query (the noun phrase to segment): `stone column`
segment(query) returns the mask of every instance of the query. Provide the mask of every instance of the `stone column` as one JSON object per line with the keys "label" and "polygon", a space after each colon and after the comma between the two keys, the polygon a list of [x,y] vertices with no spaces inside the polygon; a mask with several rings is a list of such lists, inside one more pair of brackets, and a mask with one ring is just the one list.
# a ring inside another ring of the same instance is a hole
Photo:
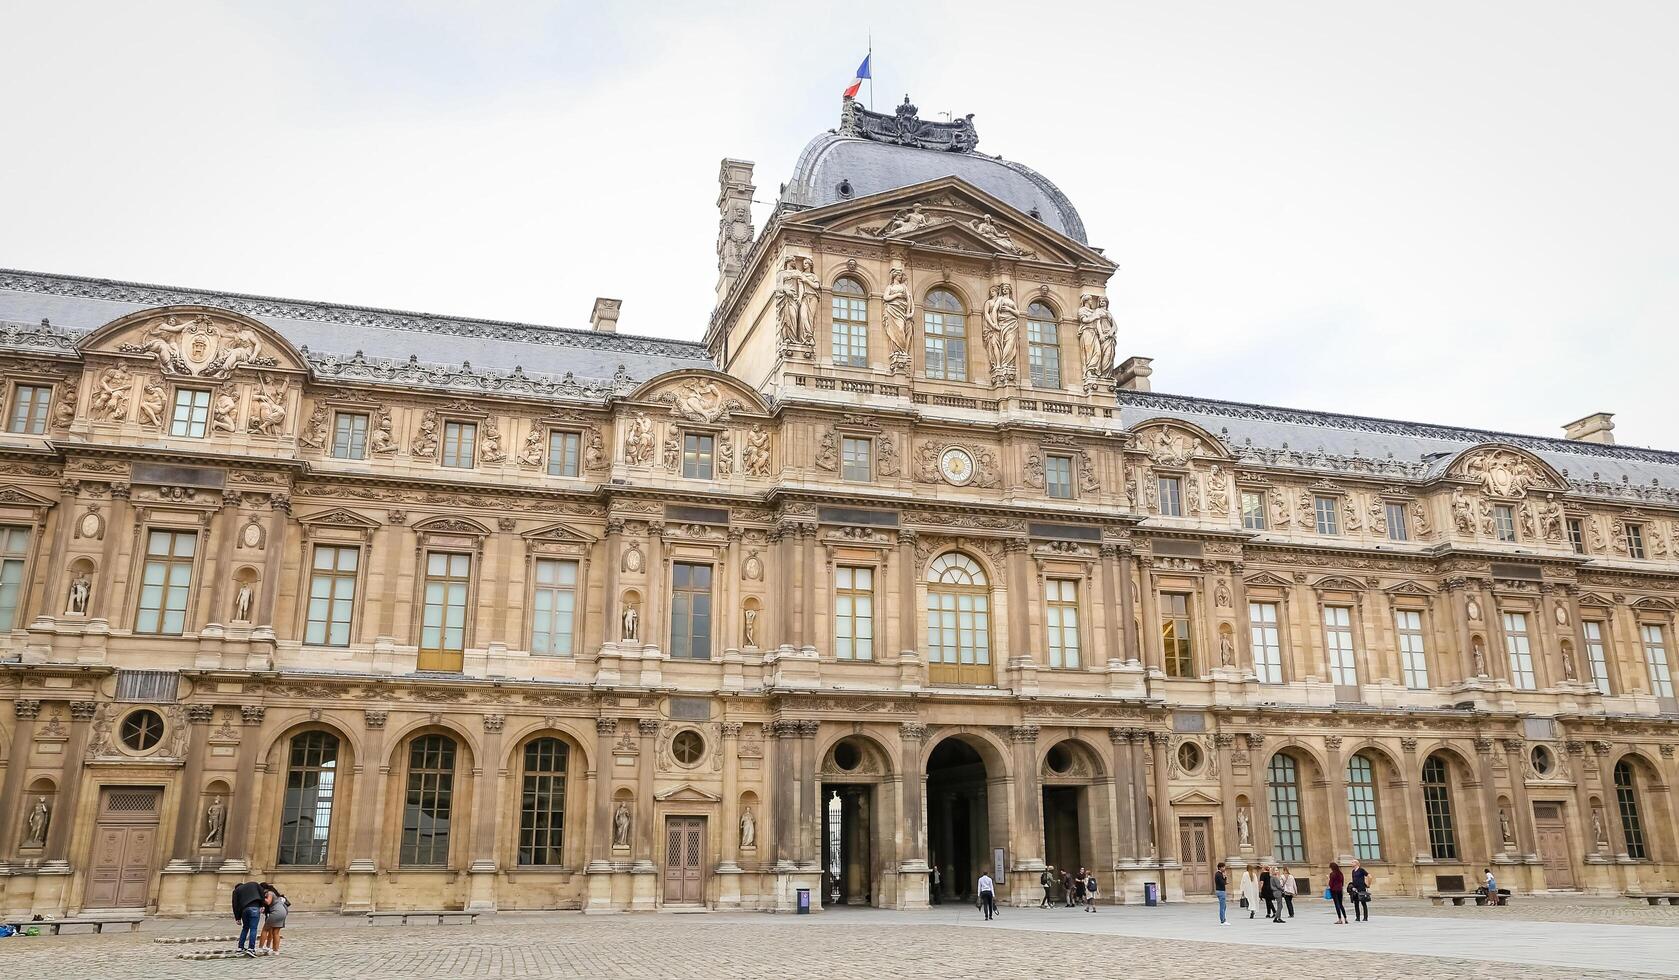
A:
{"label": "stone column", "polygon": [[1029,870],[1040,870],[1043,866],[1044,841],[1042,823],[1042,809],[1041,782],[1037,761],[1037,741],[1040,728],[1028,725],[1011,727],[1010,740],[1013,745],[1016,797],[1015,831],[1012,835],[1011,849],[1015,853],[1014,867]]}
{"label": "stone column", "polygon": [[1593,810],[1590,799],[1590,792],[1587,784],[1584,762],[1586,747],[1582,741],[1571,739],[1565,742],[1564,747],[1573,775],[1575,803],[1575,812],[1571,822],[1578,826],[1578,835],[1585,844],[1582,854],[1590,861],[1595,858],[1601,860],[1603,851],[1602,842],[1598,841],[1592,823]]}
{"label": "stone column", "polygon": [[[79,481],[67,480],[61,483],[60,499],[52,511],[52,541],[44,575],[44,593],[37,605],[41,617],[60,618],[68,607],[67,587],[64,578],[67,564],[66,555],[72,526],[76,521],[75,509],[79,501]],[[25,622],[24,609],[20,604],[15,619],[16,625],[20,626]]]}
{"label": "stone column", "polygon": [[639,752],[637,772],[637,796],[634,826],[634,858],[637,869],[651,868],[654,864],[656,834],[654,824],[654,779],[657,757],[660,723],[657,719],[643,718],[637,720],[639,739]]}
{"label": "stone column", "polygon": [[1244,563],[1237,562],[1232,566],[1231,579],[1233,628],[1236,652],[1236,666],[1246,673],[1257,674],[1252,647],[1251,617],[1243,574]]}
{"label": "stone column", "polygon": [[[926,736],[926,727],[918,722],[905,722],[900,724],[901,758],[901,815],[902,838],[899,850],[901,857],[900,870],[906,874],[924,876],[920,887],[921,903],[926,903],[926,876],[929,872],[926,848],[926,836],[923,824],[925,809],[923,798],[925,783],[921,754],[923,742]],[[900,881],[900,894],[904,894],[906,885]]]}
{"label": "stone column", "polygon": [[620,611],[618,607],[620,596],[619,576],[622,563],[622,540],[625,524],[622,518],[609,518],[606,525],[605,557],[603,570],[605,589],[602,599],[602,643],[616,642],[621,639],[619,632],[621,628]]}
{"label": "stone column", "polygon": [[1149,804],[1149,791],[1144,761],[1148,737],[1148,732],[1134,729],[1127,732],[1127,740],[1131,762],[1133,804],[1132,809],[1135,820],[1138,861],[1143,864],[1156,856],[1157,849],[1150,844],[1155,840],[1153,812]]}
{"label": "stone column", "polygon": [[89,618],[108,620],[113,614],[112,596],[117,578],[114,564],[120,552],[121,539],[136,534],[133,525],[133,510],[130,500],[131,486],[127,483],[112,483],[110,487],[111,503],[105,528],[103,547],[96,582],[90,604]]}
{"label": "stone column", "polygon": [[[87,748],[91,724],[98,707],[95,701],[71,701],[70,705],[71,723],[70,736],[64,747],[64,759],[60,774],[57,808],[59,813],[70,815],[77,813],[77,805],[84,783],[83,762]],[[63,862],[67,860],[73,823],[73,819],[53,820],[50,827],[44,859],[49,862]]]}
{"label": "stone column", "polygon": [[1140,635],[1136,625],[1136,613],[1133,594],[1132,581],[1134,559],[1129,549],[1122,549],[1118,555],[1119,593],[1119,608],[1122,621],[1120,625],[1123,637],[1124,659],[1131,663],[1139,663],[1141,658],[1140,645]]}
{"label": "stone column", "polygon": [[732,527],[727,530],[727,548],[723,566],[719,571],[720,609],[723,621],[721,633],[723,651],[738,650],[742,644],[742,601],[741,597],[739,548],[744,532],[742,528]]}
{"label": "stone column", "polygon": [[1492,766],[1494,743],[1489,737],[1475,737],[1474,742],[1477,760],[1477,773],[1482,792],[1483,824],[1489,845],[1488,851],[1495,854],[1509,856],[1512,852],[1510,846],[1504,841],[1498,818],[1499,808],[1497,800],[1497,789]]}
{"label": "stone column", "polygon": [[1175,822],[1170,796],[1167,755],[1170,734],[1165,732],[1155,732],[1150,735],[1153,751],[1155,798],[1156,830],[1160,862],[1164,864],[1177,864],[1179,857]]}
{"label": "stone column", "polygon": [[612,817],[612,773],[614,765],[613,742],[618,722],[613,718],[596,718],[596,737],[594,760],[594,799],[589,832],[590,850],[589,873],[609,871],[611,867]]}
{"label": "stone column", "polygon": [[361,753],[355,757],[350,786],[350,829],[351,837],[345,894],[341,910],[347,914],[374,910],[376,876],[382,852],[379,846],[379,830],[390,780],[390,769],[384,745],[387,710],[369,707],[364,709],[365,743]]}
{"label": "stone column", "polygon": [[[11,750],[0,799],[0,858],[0,862],[17,853],[19,820],[30,802],[23,799],[24,789],[23,782],[28,770],[28,758],[33,746],[34,727],[42,704],[38,699],[20,698],[13,701],[15,722],[10,745]],[[69,822],[62,802],[66,787],[61,785],[54,801],[54,810],[50,815],[49,834],[61,822]]]}
{"label": "stone column", "polygon": [[[240,708],[242,725],[236,759],[236,772],[232,798],[228,804],[228,820],[221,872],[244,873],[249,867],[248,859],[250,844],[248,831],[255,802],[257,777],[256,766],[261,740],[259,735],[265,716],[265,707],[258,705],[244,705]],[[265,588],[264,596],[271,595],[271,591]]]}
{"label": "stone column", "polygon": [[739,871],[739,862],[742,856],[741,848],[738,761],[739,739],[743,726],[741,722],[724,722],[720,725],[723,768],[723,786],[720,813],[723,822],[721,856],[718,870]]}
{"label": "stone column", "polygon": [[1523,739],[1511,738],[1503,740],[1502,746],[1506,754],[1506,763],[1512,786],[1512,807],[1517,811],[1512,816],[1513,830],[1518,839],[1517,852],[1534,863],[1539,860],[1536,832],[1530,800],[1526,785],[1526,744]]}
{"label": "stone column", "polygon": [[1115,822],[1118,833],[1118,855],[1121,862],[1129,864],[1138,861],[1137,817],[1135,812],[1136,802],[1134,786],[1135,774],[1132,768],[1129,733],[1123,729],[1111,728],[1107,731],[1111,742],[1115,814]]}
{"label": "stone column", "polygon": [[778,871],[792,871],[799,848],[795,836],[798,825],[797,812],[798,805],[796,765],[798,722],[779,720],[768,724],[774,768],[771,792],[775,864]]}
{"label": "stone column", "polygon": [[288,494],[276,493],[271,495],[270,502],[273,515],[270,525],[264,566],[262,588],[258,601],[253,625],[273,627],[273,611],[281,583],[280,578],[286,550],[286,539],[289,528],[291,499]]}
{"label": "stone column", "polygon": [[816,593],[818,576],[816,543],[817,529],[814,525],[806,525],[801,528],[800,544],[801,560],[800,583],[800,645],[801,649],[818,646],[818,635],[816,626],[818,601]]}
{"label": "stone column", "polygon": [[[897,647],[901,656],[915,658],[920,646],[917,625],[918,605],[916,591],[916,531],[900,530],[898,536],[897,562],[899,579]],[[909,672],[907,666],[902,672]]]}
{"label": "stone column", "polygon": [[1031,659],[1031,646],[1028,638],[1031,616],[1036,597],[1028,585],[1027,559],[1028,541],[1023,538],[1011,538],[1004,541],[1005,552],[1005,572],[1009,593],[1006,601],[1008,620],[1007,640],[1008,648],[999,659],[1004,667],[1017,658]]}
{"label": "stone column", "polygon": [[764,643],[765,647],[787,646],[798,647],[797,624],[794,607],[797,563],[795,556],[798,542],[797,525],[784,521],[772,531],[772,541],[778,546],[776,559],[772,564],[771,574],[776,578],[776,597],[774,617],[777,632],[772,641]]}
{"label": "stone column", "polygon": [[484,741],[481,756],[477,760],[472,797],[473,812],[468,871],[469,910],[494,912],[497,907],[496,878],[498,867],[496,842],[499,808],[507,777],[502,762],[501,735],[505,720],[503,715],[492,713],[483,716]]}
{"label": "stone column", "polygon": [[[208,593],[208,610],[203,610],[193,619],[193,623],[224,624],[232,619],[226,596],[228,583],[231,578],[238,530],[237,521],[243,494],[235,490],[223,490],[222,505],[212,520],[209,531],[209,540],[205,544],[214,546],[216,557],[211,572],[213,576]],[[264,595],[270,591],[265,571]]]}
{"label": "stone column", "polygon": [[1144,664],[1151,670],[1163,672],[1163,655],[1160,640],[1160,627],[1158,609],[1158,599],[1154,585],[1151,558],[1141,558],[1140,565],[1142,604],[1141,634],[1138,638]]}
{"label": "stone column", "polygon": [[814,869],[820,867],[824,849],[820,840],[821,820],[820,781],[816,774],[819,764],[815,752],[815,741],[820,725],[816,720],[799,721],[798,766],[799,793],[798,826],[799,863],[803,867]]}
{"label": "stone column", "polygon": [[[1220,815],[1221,833],[1214,839],[1221,841],[1224,848],[1223,855],[1227,860],[1241,853],[1240,838],[1235,818],[1237,793],[1235,788],[1231,750],[1236,738],[1233,733],[1219,732],[1214,735],[1216,748],[1221,800]],[[1252,817],[1250,813],[1250,834]]]}
{"label": "stone column", "polygon": [[1346,775],[1341,756],[1342,736],[1331,735],[1324,738],[1326,767],[1325,780],[1329,817],[1330,841],[1331,853],[1337,854],[1337,859],[1349,862],[1352,858],[1352,845],[1346,788]]}
{"label": "stone column", "polygon": [[1417,751],[1419,740],[1415,737],[1407,736],[1399,739],[1404,756],[1405,774],[1412,790],[1406,794],[1411,836],[1411,844],[1414,860],[1421,863],[1433,861],[1431,844],[1428,835],[1426,808],[1422,799],[1421,766]]}
{"label": "stone column", "polygon": [[1255,855],[1262,861],[1272,860],[1267,787],[1267,767],[1263,751],[1266,739],[1265,734],[1249,732],[1243,735],[1250,758],[1250,790],[1249,795],[1251,803],[1250,817],[1252,841]]}
{"label": "stone column", "polygon": [[[195,858],[206,829],[203,823],[203,812],[200,808],[203,765],[208,739],[208,727],[214,716],[214,706],[207,704],[188,704],[185,709],[187,719],[190,725],[190,734],[181,782],[181,806],[171,850],[170,865],[184,865]],[[224,820],[231,818],[232,801],[223,800],[229,810]],[[228,824],[224,823],[223,846],[225,851]]]}
{"label": "stone column", "polygon": [[647,526],[648,534],[647,584],[638,636],[638,646],[653,645],[667,653],[670,645],[666,637],[669,626],[669,593],[672,579],[664,536],[665,526],[662,521],[650,521]]}

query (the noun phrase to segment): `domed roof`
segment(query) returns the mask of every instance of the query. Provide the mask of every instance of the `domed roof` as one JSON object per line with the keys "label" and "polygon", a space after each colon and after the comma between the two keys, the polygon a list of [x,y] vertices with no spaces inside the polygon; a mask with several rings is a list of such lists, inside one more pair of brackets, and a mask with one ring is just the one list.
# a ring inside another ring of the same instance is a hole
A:
{"label": "domed roof", "polygon": [[950,122],[921,121],[907,97],[892,116],[867,111],[854,101],[846,102],[839,128],[818,136],[805,147],[781,196],[782,203],[803,208],[825,206],[948,176],[960,178],[1081,243],[1088,244],[1083,223],[1069,199],[1047,178],[1022,164],[974,151],[979,141],[970,116]]}

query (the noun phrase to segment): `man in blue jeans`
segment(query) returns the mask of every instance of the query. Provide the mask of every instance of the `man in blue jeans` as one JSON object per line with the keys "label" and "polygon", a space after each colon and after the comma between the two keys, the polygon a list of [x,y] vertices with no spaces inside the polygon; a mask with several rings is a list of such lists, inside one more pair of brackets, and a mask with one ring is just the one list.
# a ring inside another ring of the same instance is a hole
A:
{"label": "man in blue jeans", "polygon": [[237,947],[247,957],[255,957],[263,907],[263,890],[258,882],[251,881],[237,884],[232,891],[232,909],[234,918],[242,924]]}
{"label": "man in blue jeans", "polygon": [[1227,905],[1227,883],[1226,866],[1225,862],[1219,862],[1215,874],[1214,884],[1218,905],[1219,921],[1221,925],[1227,925],[1226,911]]}

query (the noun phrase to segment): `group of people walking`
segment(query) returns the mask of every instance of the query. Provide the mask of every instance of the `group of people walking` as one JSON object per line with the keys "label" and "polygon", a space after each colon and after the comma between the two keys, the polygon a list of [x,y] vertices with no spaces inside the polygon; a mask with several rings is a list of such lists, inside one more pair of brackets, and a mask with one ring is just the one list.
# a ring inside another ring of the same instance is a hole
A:
{"label": "group of people walking", "polygon": [[1058,872],[1053,864],[1040,874],[1040,883],[1043,889],[1043,898],[1039,908],[1062,906],[1069,908],[1083,907],[1085,911],[1094,912],[1099,886],[1095,873],[1082,867],[1074,874],[1065,869]]}
{"label": "group of people walking", "polygon": [[255,957],[261,953],[278,954],[281,932],[284,927],[289,909],[289,902],[276,886],[266,882],[248,881],[235,886],[232,892],[232,916],[241,924],[237,950],[244,956]]}
{"label": "group of people walking", "polygon": [[[1260,865],[1257,872],[1250,864],[1243,871],[1238,888],[1240,907],[1249,911],[1249,919],[1255,919],[1262,910],[1267,920],[1278,924],[1285,923],[1295,915],[1294,901],[1298,894],[1298,883],[1287,866]],[[1337,924],[1347,923],[1344,900],[1351,897],[1357,921],[1367,921],[1369,916],[1370,882],[1368,871],[1354,859],[1350,874],[1343,872],[1339,864],[1332,862],[1325,897],[1333,902]],[[1215,872],[1214,888],[1217,899],[1220,925],[1228,925],[1229,868],[1221,861]]]}

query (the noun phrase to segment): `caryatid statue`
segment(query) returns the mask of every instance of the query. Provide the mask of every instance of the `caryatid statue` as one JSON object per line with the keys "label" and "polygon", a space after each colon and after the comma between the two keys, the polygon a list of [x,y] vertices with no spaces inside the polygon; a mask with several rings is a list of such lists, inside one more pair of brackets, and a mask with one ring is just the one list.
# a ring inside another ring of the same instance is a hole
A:
{"label": "caryatid statue", "polygon": [[883,294],[882,303],[882,326],[890,348],[890,368],[895,373],[907,373],[911,360],[910,346],[913,328],[912,321],[915,309],[905,270],[895,267],[890,272],[888,285]]}
{"label": "caryatid statue", "polygon": [[631,825],[631,811],[627,801],[621,801],[616,810],[613,823],[613,836],[612,841],[614,847],[628,847],[630,843]]}
{"label": "caryatid statue", "polygon": [[1012,286],[1006,282],[993,286],[983,311],[985,343],[990,363],[993,384],[1011,383],[1017,378],[1016,355],[1019,311],[1012,295]]}
{"label": "caryatid statue", "polygon": [[1082,295],[1078,312],[1080,348],[1086,380],[1106,377],[1113,368],[1117,344],[1117,331],[1106,297],[1086,293]]}

